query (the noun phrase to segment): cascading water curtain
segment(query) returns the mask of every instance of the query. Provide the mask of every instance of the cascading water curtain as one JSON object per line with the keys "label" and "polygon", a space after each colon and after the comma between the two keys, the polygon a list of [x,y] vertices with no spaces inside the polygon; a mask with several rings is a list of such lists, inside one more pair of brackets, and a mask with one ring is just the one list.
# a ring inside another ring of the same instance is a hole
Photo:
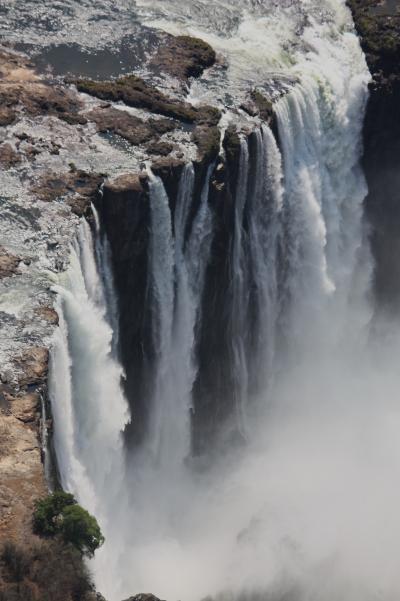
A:
{"label": "cascading water curtain", "polygon": [[[397,516],[400,497],[396,478],[400,456],[397,364],[398,346],[379,361],[367,345],[371,312],[368,301],[372,264],[364,229],[363,200],[367,191],[360,166],[363,118],[370,77],[346,7],[340,0],[327,0],[322,7],[310,1],[270,4],[266,19],[251,20],[250,9],[261,10],[261,3],[237,3],[249,10],[233,40],[224,36],[224,43],[232,45],[271,22],[276,44],[273,66],[284,71],[295,85],[275,104],[277,139],[267,125],[258,124],[252,140],[241,137],[239,168],[230,187],[236,190],[227,260],[230,280],[223,309],[227,314],[230,369],[233,375],[232,397],[241,443],[226,444],[210,465],[199,456],[190,460],[190,412],[193,408],[192,389],[200,370],[195,340],[202,328],[207,268],[217,221],[208,198],[213,165],[205,176],[201,194],[195,194],[195,168],[189,163],[183,170],[176,199],[169,199],[162,181],[149,172],[150,211],[149,290],[155,360],[147,446],[125,457],[121,435],[129,416],[120,387],[121,369],[113,353],[108,294],[95,261],[95,248],[88,226],[83,221],[69,270],[58,282],[60,325],[52,352],[51,383],[57,456],[63,485],[74,492],[104,525],[107,542],[94,564],[97,584],[109,601],[117,601],[147,590],[166,600],[237,599],[292,599],[308,601],[359,601],[397,598],[400,584],[397,560],[400,525]],[[204,1],[186,7],[194,19],[212,6]],[[248,55],[239,56],[235,48],[230,56],[241,65]],[[298,24],[290,46],[286,41],[294,23]],[[166,15],[174,0],[163,5]]]}
{"label": "cascading water curtain", "polygon": [[107,562],[109,571],[117,556],[117,548],[113,549],[114,526],[112,516],[116,503],[123,511],[125,459],[123,440],[123,431],[129,419],[128,405],[121,388],[122,369],[114,357],[112,340],[113,334],[108,318],[110,312],[106,302],[106,293],[96,262],[94,243],[90,227],[86,221],[82,219],[76,241],[71,250],[69,269],[59,277],[53,288],[58,296],[56,307],[60,322],[59,327],[55,334],[50,359],[50,393],[52,410],[54,417],[54,444],[58,468],[63,489],[74,493],[81,504],[97,517],[107,540],[107,549],[98,553],[109,555]]}
{"label": "cascading water curtain", "polygon": [[210,179],[215,165],[210,165],[204,181],[199,207],[193,221],[187,238],[188,221],[194,194],[194,169],[190,162],[183,170],[180,182],[174,220],[174,236],[172,232],[172,218],[167,194],[160,178],[150,175],[151,233],[150,262],[152,306],[154,318],[153,323],[154,346],[157,350],[157,360],[152,405],[152,420],[150,438],[154,453],[161,465],[164,476],[170,477],[169,470],[181,470],[183,462],[190,453],[190,411],[193,407],[192,391],[197,369],[194,350],[195,342],[195,330],[199,320],[206,268],[212,242],[213,216],[208,202]]}

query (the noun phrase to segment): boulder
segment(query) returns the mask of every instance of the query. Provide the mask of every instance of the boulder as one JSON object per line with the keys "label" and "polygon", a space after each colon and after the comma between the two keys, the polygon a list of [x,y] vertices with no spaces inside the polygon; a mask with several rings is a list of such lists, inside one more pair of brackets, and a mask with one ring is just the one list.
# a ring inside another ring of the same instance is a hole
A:
{"label": "boulder", "polygon": [[179,79],[185,80],[191,77],[198,77],[203,73],[205,69],[210,67],[216,62],[216,54],[213,48],[206,42],[198,38],[187,36],[170,36],[165,43],[161,44],[157,52],[150,62],[150,66],[155,67],[161,73],[166,73]]}
{"label": "boulder", "polygon": [[148,593],[142,593],[131,597],[125,600],[126,601],[161,601],[161,600],[152,594]]}

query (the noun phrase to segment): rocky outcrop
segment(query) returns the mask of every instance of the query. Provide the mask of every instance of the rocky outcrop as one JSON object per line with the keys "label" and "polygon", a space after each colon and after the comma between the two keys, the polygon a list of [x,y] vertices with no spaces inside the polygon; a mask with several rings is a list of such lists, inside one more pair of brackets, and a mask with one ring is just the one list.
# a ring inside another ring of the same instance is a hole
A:
{"label": "rocky outcrop", "polygon": [[44,385],[47,378],[49,352],[47,348],[43,347],[31,347],[22,353],[21,356],[15,358],[15,367],[21,373],[18,383],[20,388]]}
{"label": "rocky outcrop", "polygon": [[[35,501],[47,495],[48,489],[43,466],[44,454],[42,435],[45,428],[51,428],[51,419],[43,424],[42,405],[47,403],[48,348],[42,347],[30,347],[15,356],[9,379],[3,371],[0,383],[0,599],[19,601],[40,601],[47,599],[54,601],[101,601],[102,597],[96,597],[91,577],[79,552],[59,539],[46,540],[38,538],[33,532],[32,521]],[[54,310],[49,307],[40,307],[40,318],[55,324]]]}
{"label": "rocky outcrop", "polygon": [[3,167],[5,169],[9,169],[17,165],[21,162],[21,158],[17,151],[8,143],[0,144],[0,167]]}
{"label": "rocky outcrop", "polygon": [[33,538],[31,531],[31,517],[34,501],[46,493],[46,486],[41,459],[41,450],[38,435],[38,428],[40,416],[40,399],[39,392],[18,391],[3,384],[0,387],[0,537],[1,541],[12,540],[23,542]]}
{"label": "rocky outcrop", "polygon": [[375,276],[375,295],[378,310],[398,312],[400,304],[400,263],[398,259],[400,255],[400,13],[386,1],[380,2],[373,0],[348,0],[353,12],[355,22],[373,79],[370,85],[370,96],[367,108],[364,129],[364,166],[369,189],[366,205],[371,228],[372,247],[376,263]]}
{"label": "rocky outcrop", "polygon": [[161,601],[161,600],[152,594],[146,593],[141,593],[143,594],[138,594],[127,599],[124,601]]}
{"label": "rocky outcrop", "polygon": [[72,91],[65,87],[39,78],[28,61],[20,56],[0,50],[0,125],[8,125],[14,122],[20,112],[33,116],[42,115],[52,115],[71,123],[85,123],[85,119],[79,114],[83,104]]}
{"label": "rocky outcrop", "polygon": [[133,107],[146,110],[150,112],[173,118],[188,123],[194,123],[197,119],[199,115],[199,110],[187,103],[167,97],[165,94],[136,75],[131,75],[112,81],[105,81],[81,80],[74,81],[78,90],[85,93],[92,95],[102,100],[109,100],[115,102],[122,101],[127,105]]}
{"label": "rocky outcrop", "polygon": [[19,258],[15,256],[10,253],[4,248],[0,245],[0,279],[13,275],[17,273],[20,260]]}
{"label": "rocky outcrop", "polygon": [[41,200],[48,202],[63,198],[77,216],[89,215],[91,203],[97,198],[100,187],[104,180],[104,176],[75,169],[72,164],[70,171],[65,173],[48,173],[40,178],[32,187],[32,192]]}
{"label": "rocky outcrop", "polygon": [[[219,151],[220,137],[217,126],[221,117],[220,111],[215,107],[205,105],[199,106],[194,106],[184,101],[169,97],[152,85],[135,75],[131,75],[114,81],[103,81],[81,80],[75,81],[78,90],[104,100],[115,102],[122,101],[128,106],[147,111],[152,114],[166,116],[169,120],[149,118],[145,120],[111,107],[99,108],[86,114],[87,118],[95,122],[101,132],[111,131],[119,135],[135,145],[144,144],[151,141],[157,143],[156,138],[168,132],[178,129],[189,124],[191,128],[193,142],[197,145],[200,161],[215,158]],[[156,154],[167,154],[165,145],[161,152],[155,146]],[[153,147],[149,146],[147,150],[151,153]]]}
{"label": "rocky outcrop", "polygon": [[157,52],[150,62],[150,66],[154,68],[159,72],[163,74],[168,74],[179,79],[186,80],[192,77],[198,77],[202,74],[204,70],[212,66],[216,60],[216,54],[213,48],[207,43],[200,39],[189,36],[169,36],[165,42],[161,44]]}
{"label": "rocky outcrop", "polygon": [[153,141],[164,134],[172,131],[177,128],[177,123],[168,119],[157,119],[151,118],[147,120],[141,119],[122,110],[109,106],[105,106],[93,110],[85,115],[91,121],[95,122],[99,132],[103,133],[110,132],[117,134],[133,145],[141,145]]}

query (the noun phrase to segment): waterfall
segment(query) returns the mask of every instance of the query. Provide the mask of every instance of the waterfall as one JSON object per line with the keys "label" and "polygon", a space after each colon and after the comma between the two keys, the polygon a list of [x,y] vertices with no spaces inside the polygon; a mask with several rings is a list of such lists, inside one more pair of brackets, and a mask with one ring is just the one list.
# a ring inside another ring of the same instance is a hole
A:
{"label": "waterfall", "polygon": [[232,353],[232,369],[235,381],[234,389],[237,420],[241,433],[245,436],[246,426],[246,412],[245,407],[248,390],[248,369],[246,355],[246,349],[248,302],[249,289],[247,271],[249,266],[245,245],[245,236],[243,220],[246,201],[249,171],[249,159],[248,144],[246,140],[241,139],[240,158],[235,206],[232,254],[232,273],[231,277],[232,297],[231,327]]}
{"label": "waterfall", "polygon": [[94,205],[92,203],[91,208],[94,219],[96,235],[95,240],[95,246],[97,265],[101,278],[104,289],[104,293],[108,318],[113,334],[113,345],[114,353],[118,355],[119,333],[119,320],[117,296],[115,294],[111,252],[110,245],[106,235],[102,230],[99,215]]}
{"label": "waterfall", "polygon": [[194,353],[196,328],[199,319],[205,272],[209,256],[212,234],[212,214],[208,203],[209,185],[214,166],[210,165],[204,182],[198,209],[192,224],[188,223],[194,195],[194,168],[190,162],[183,170],[180,182],[174,218],[174,235],[168,197],[161,179],[152,175],[150,181],[151,223],[151,237],[150,264],[154,346],[156,350],[155,384],[154,382],[151,442],[155,456],[165,465],[179,466],[190,452],[190,411],[193,407],[192,400],[192,390],[196,375],[196,365]]}
{"label": "waterfall", "polygon": [[240,158],[235,205],[232,253],[232,277],[231,339],[233,351],[232,368],[238,427],[244,436],[248,435],[247,419],[250,397],[265,392],[266,387],[272,383],[277,346],[277,331],[280,311],[279,280],[282,266],[279,260],[283,244],[282,215],[284,190],[282,156],[270,127],[264,124],[255,132],[254,171],[253,181],[249,181],[249,150],[246,138],[241,140]]}
{"label": "waterfall", "polygon": [[54,439],[56,456],[63,488],[74,493],[84,506],[97,515],[106,531],[107,507],[111,507],[119,495],[123,478],[124,455],[122,433],[128,421],[128,407],[121,389],[122,369],[112,356],[112,330],[106,318],[105,293],[96,264],[92,234],[86,221],[82,219],[76,242],[71,249],[70,266],[54,286],[54,291],[58,293],[57,309],[61,324],[55,334],[50,361],[50,389],[52,409],[54,417]]}
{"label": "waterfall", "polygon": [[[264,42],[266,22],[274,31],[274,67],[283,70],[292,84],[275,104],[274,128],[255,118],[241,130],[237,174],[221,156],[214,180],[215,164],[210,164],[198,188],[200,167],[188,162],[182,169],[176,197],[170,199],[162,179],[148,170],[150,218],[146,300],[151,318],[151,341],[149,355],[149,427],[142,446],[125,455],[120,435],[128,419],[126,403],[120,389],[121,369],[112,350],[112,330],[118,326],[109,247],[102,235],[102,222],[95,212],[96,241],[84,220],[71,253],[71,267],[56,285],[60,326],[54,338],[50,376],[57,456],[63,486],[74,493],[105,524],[106,543],[96,567],[96,581],[109,601],[118,601],[145,590],[165,599],[293,599],[317,601],[393,599],[400,588],[396,559],[400,529],[397,518],[399,498],[395,477],[398,471],[400,413],[397,406],[396,345],[379,360],[368,341],[371,312],[369,297],[372,263],[364,224],[363,201],[367,190],[360,165],[363,115],[368,94],[369,75],[343,1],[331,0],[321,3],[297,1],[263,3],[239,0],[243,13],[230,12],[226,2],[215,3],[232,17],[224,38],[234,63],[237,45],[261,29]],[[196,415],[197,394],[209,337],[222,356],[206,356],[207,367],[217,363],[215,389],[227,398],[204,394],[204,406],[221,437],[207,456],[191,457],[191,416]],[[215,14],[206,0],[189,7],[193,19]],[[225,407],[231,408],[236,437],[224,436]],[[248,54],[244,53],[233,72],[233,93]],[[213,316],[207,303],[210,298],[223,302]],[[253,9],[268,18],[250,20]],[[177,3],[167,0],[164,17]],[[221,283],[214,271],[222,264]],[[260,50],[255,39],[251,57]],[[215,343],[214,327],[223,342]]]}

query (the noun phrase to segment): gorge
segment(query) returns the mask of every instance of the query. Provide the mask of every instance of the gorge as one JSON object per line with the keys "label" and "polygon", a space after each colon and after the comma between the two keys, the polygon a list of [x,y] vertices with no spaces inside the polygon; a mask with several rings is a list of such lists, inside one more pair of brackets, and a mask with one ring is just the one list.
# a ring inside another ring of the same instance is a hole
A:
{"label": "gorge", "polygon": [[51,590],[33,574],[24,577],[25,598],[0,574],[0,599],[93,600],[121,601],[133,594],[150,592],[167,601],[237,600],[350,601],[397,598],[400,588],[398,557],[400,529],[397,475],[400,465],[397,355],[400,349],[398,240],[399,152],[398,107],[400,15],[390,2],[327,0],[239,0],[232,2],[153,0],[51,3],[45,7],[6,0],[3,9],[0,93],[2,191],[0,197],[1,437],[0,536],[28,546],[38,544],[29,526],[34,499],[61,485],[98,519],[106,541],[88,565],[96,588],[79,596],[65,587]]}

